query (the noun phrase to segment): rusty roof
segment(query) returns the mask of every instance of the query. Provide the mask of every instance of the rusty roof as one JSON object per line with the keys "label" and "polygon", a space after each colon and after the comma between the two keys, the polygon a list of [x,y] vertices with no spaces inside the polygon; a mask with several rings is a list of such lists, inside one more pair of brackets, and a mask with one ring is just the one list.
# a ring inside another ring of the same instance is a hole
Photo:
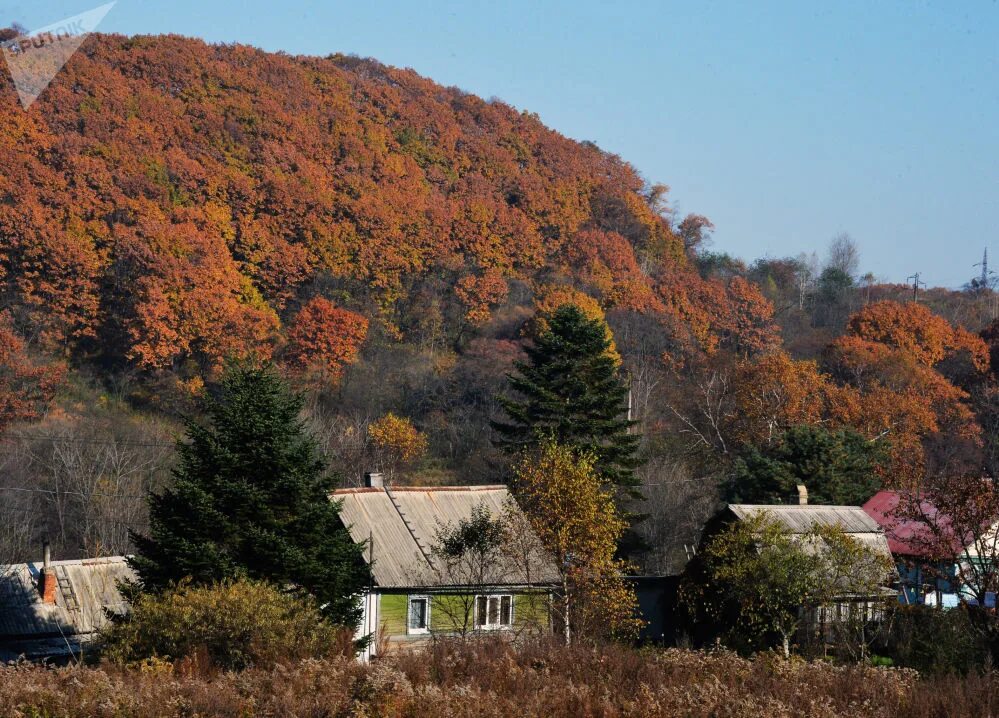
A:
{"label": "rusty roof", "polygon": [[[466,583],[455,569],[447,570],[433,553],[440,527],[470,518],[476,507],[482,506],[494,516],[499,516],[509,509],[519,513],[506,486],[457,486],[453,487],[400,487],[345,489],[334,492],[334,498],[342,501],[341,518],[355,542],[371,541],[364,558],[371,562],[374,580],[378,586],[386,588],[439,587]],[[549,556],[535,546],[526,561],[516,562],[507,557],[498,559],[478,577],[492,585],[550,584],[557,582],[557,571]]]}
{"label": "rusty roof", "polygon": [[57,579],[55,604],[43,604],[37,588],[42,563],[15,564],[0,566],[0,644],[11,644],[23,641],[58,639],[55,643],[66,642],[70,637],[75,644],[90,637],[106,624],[105,608],[115,612],[124,611],[126,604],[119,590],[119,583],[135,577],[123,556],[50,562]]}

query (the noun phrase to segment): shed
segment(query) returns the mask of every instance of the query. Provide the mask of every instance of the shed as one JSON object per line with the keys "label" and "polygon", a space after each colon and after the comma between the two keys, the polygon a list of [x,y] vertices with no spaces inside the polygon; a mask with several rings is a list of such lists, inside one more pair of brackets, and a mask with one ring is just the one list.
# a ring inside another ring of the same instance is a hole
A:
{"label": "shed", "polygon": [[119,589],[120,583],[135,577],[124,556],[56,561],[46,562],[13,564],[0,567],[0,662],[18,659],[64,661],[80,656],[107,621],[106,612],[123,612],[128,607]]}

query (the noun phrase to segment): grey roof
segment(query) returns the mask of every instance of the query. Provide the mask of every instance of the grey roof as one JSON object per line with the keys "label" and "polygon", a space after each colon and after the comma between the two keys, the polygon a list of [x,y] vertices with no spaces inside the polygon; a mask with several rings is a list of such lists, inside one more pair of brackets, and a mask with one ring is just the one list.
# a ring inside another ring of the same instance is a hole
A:
{"label": "grey roof", "polygon": [[[806,533],[816,526],[839,526],[844,533],[865,547],[873,555],[892,562],[892,555],[885,535],[881,526],[860,507],[852,506],[790,505],[761,505],[733,504],[728,506],[729,511],[741,521],[761,514],[768,519],[777,523],[793,534],[801,535]],[[813,551],[821,550],[820,546],[810,544]],[[884,578],[886,581],[894,578],[894,568],[891,575]],[[864,566],[858,566],[857,571],[866,570]],[[880,566],[873,569],[880,571]]]}
{"label": "grey roof", "polygon": [[[469,518],[476,507],[482,506],[497,517],[509,509],[520,513],[505,486],[461,486],[457,487],[402,487],[345,489],[334,492],[334,498],[342,501],[341,517],[355,542],[371,541],[364,559],[372,559],[372,574],[377,585],[386,588],[429,588],[472,584],[471,577],[465,578],[459,569],[447,570],[433,551],[439,528]],[[558,582],[557,570],[550,557],[535,544],[525,561],[516,561],[508,557],[499,558],[476,578],[491,585],[548,585]]]}
{"label": "grey roof", "polygon": [[852,506],[792,505],[770,505],[730,504],[728,509],[741,520],[763,513],[768,519],[777,522],[793,533],[807,533],[814,525],[827,526],[839,526],[848,534],[884,534],[878,523],[865,512],[862,507]]}
{"label": "grey roof", "polygon": [[124,557],[112,557],[50,562],[57,579],[56,604],[44,604],[37,589],[41,563],[29,563],[0,566],[0,659],[9,659],[21,654],[53,655],[74,650],[90,638],[107,623],[105,608],[117,613],[126,609],[126,604],[119,590],[119,582],[135,577]]}

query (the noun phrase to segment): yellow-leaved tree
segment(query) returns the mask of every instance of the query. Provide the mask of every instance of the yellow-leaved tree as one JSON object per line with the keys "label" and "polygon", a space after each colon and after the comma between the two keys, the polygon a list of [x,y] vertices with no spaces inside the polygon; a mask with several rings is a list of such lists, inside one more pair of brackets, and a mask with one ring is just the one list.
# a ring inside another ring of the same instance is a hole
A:
{"label": "yellow-leaved tree", "polygon": [[367,432],[376,454],[375,459],[379,469],[387,473],[390,480],[396,473],[413,464],[425,455],[428,447],[426,435],[419,431],[408,418],[398,416],[391,412],[388,413],[368,425]]}
{"label": "yellow-leaved tree", "polygon": [[552,610],[568,644],[574,637],[627,639],[636,637],[642,621],[637,617],[637,600],[633,589],[624,578],[628,565],[615,558],[616,545],[628,525],[615,506],[612,486],[595,472],[593,456],[579,455],[572,449],[549,440],[542,443],[536,451],[522,458],[515,471],[514,490],[517,500],[543,545],[553,556],[561,576],[561,593]]}

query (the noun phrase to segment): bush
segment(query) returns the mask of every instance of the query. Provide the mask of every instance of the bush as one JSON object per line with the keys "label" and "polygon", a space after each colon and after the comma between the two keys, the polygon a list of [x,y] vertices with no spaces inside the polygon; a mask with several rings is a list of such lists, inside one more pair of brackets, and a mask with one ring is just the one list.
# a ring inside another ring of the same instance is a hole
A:
{"label": "bush", "polygon": [[312,600],[290,595],[268,584],[242,579],[201,587],[183,584],[161,594],[137,594],[128,615],[113,622],[103,637],[103,657],[112,663],[125,664],[162,659],[201,669],[242,670],[252,666],[264,668],[305,658],[318,658],[352,653],[353,645],[349,631],[326,622]]}
{"label": "bush", "polygon": [[982,632],[977,629],[969,609],[963,608],[944,610],[922,606],[906,606],[897,608],[892,618],[890,631],[882,651],[893,658],[896,665],[914,668],[923,673],[939,675],[947,674],[966,675],[970,672],[984,670],[988,662],[989,646]]}

